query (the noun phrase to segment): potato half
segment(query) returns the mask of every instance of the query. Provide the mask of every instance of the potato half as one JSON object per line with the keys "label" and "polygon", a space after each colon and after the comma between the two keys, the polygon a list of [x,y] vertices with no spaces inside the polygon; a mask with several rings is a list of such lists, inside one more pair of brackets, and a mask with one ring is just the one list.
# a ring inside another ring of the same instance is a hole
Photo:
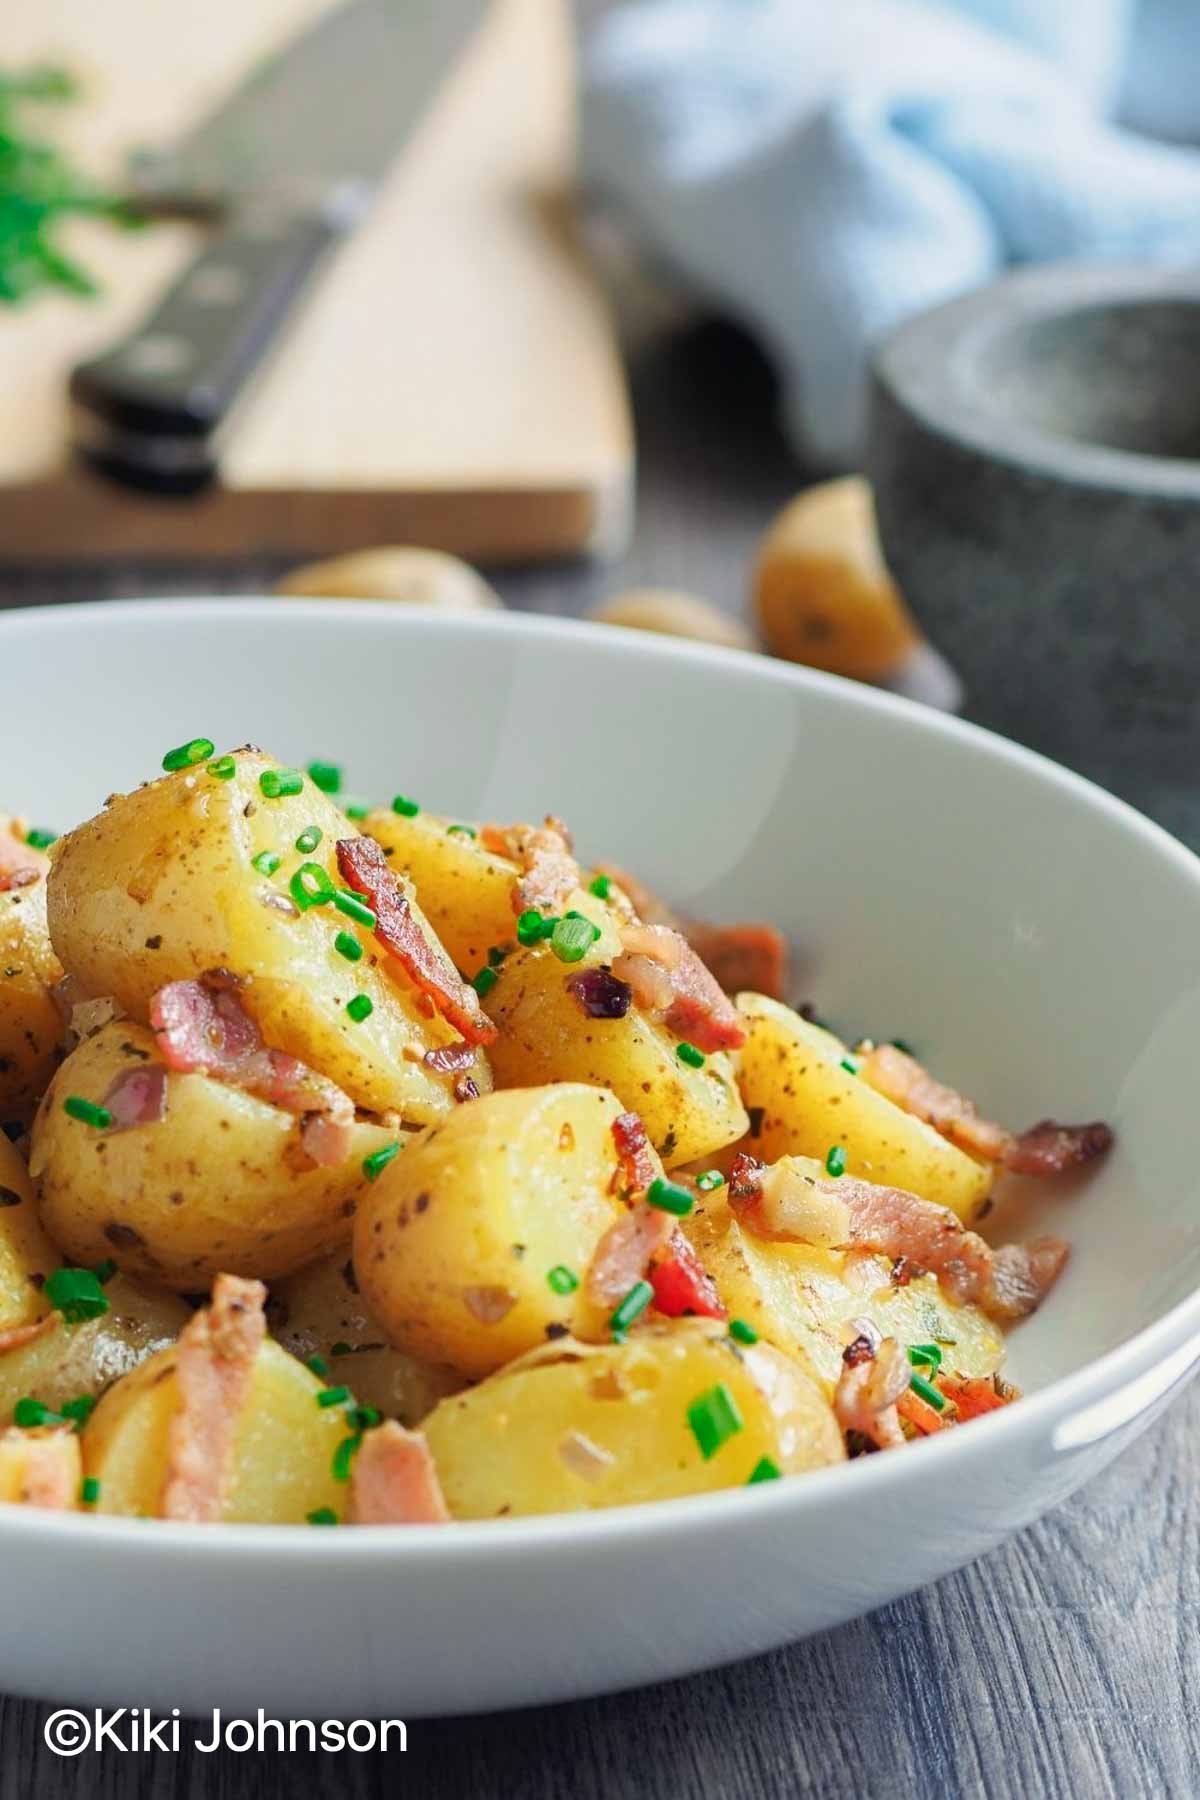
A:
{"label": "potato half", "polygon": [[0,892],[0,1123],[27,1125],[58,1061],[63,1039],[63,1019],[50,990],[64,973],[51,945],[47,924],[47,886],[44,876],[27,886]]}
{"label": "potato half", "polygon": [[[844,1445],[825,1392],[804,1367],[764,1343],[748,1349],[735,1345],[718,1324],[683,1320],[669,1326],[639,1328],[625,1344],[585,1345],[567,1341],[536,1352],[467,1392],[441,1402],[423,1425],[451,1514],[462,1519],[594,1509],[742,1486],[767,1465],[785,1475],[842,1461]],[[733,1429],[715,1448],[703,1428],[705,1415],[725,1420]],[[706,1457],[696,1428],[712,1451]]]}
{"label": "potato half", "polygon": [[47,1278],[63,1261],[43,1229],[36,1208],[33,1183],[20,1153],[0,1130],[0,1331],[37,1322],[52,1310],[43,1290]]}
{"label": "potato half", "polygon": [[140,1288],[118,1273],[104,1287],[110,1309],[100,1317],[69,1325],[62,1321],[24,1343],[0,1353],[0,1421],[10,1422],[17,1401],[27,1395],[54,1409],[83,1395],[97,1396],[152,1355],[172,1344],[191,1315],[190,1308],[175,1294]]}

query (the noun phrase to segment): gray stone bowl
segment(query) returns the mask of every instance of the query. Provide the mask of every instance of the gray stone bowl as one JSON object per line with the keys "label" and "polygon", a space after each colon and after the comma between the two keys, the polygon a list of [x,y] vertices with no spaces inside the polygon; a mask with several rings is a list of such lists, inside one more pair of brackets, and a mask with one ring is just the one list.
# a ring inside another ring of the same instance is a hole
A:
{"label": "gray stone bowl", "polygon": [[1200,273],[1071,265],[1024,271],[905,323],[878,350],[874,365],[868,472],[874,484],[885,556],[924,629],[965,683],[965,715],[1045,752],[1124,796],[1200,848]]}

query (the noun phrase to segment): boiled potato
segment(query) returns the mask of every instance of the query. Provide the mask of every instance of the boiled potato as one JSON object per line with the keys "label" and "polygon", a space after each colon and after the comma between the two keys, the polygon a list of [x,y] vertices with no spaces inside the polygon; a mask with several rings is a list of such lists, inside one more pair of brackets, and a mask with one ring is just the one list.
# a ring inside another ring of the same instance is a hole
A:
{"label": "boiled potato", "polygon": [[[129,1015],[145,1022],[151,997],[166,983],[223,968],[245,981],[240,997],[270,1046],[294,1056],[338,1083],[361,1106],[425,1124],[453,1110],[453,1079],[433,1073],[420,1060],[425,1050],[459,1040],[452,1028],[423,1014],[414,991],[388,973],[388,960],[373,937],[330,904],[297,913],[288,886],[303,863],[315,863],[340,887],[334,844],[356,833],[330,799],[307,778],[296,796],[270,799],[260,789],[260,777],[279,766],[257,751],[241,751],[231,780],[215,779],[203,766],[170,774],[108,804],[103,812],[60,841],[49,881],[48,907],[52,941],[67,968],[95,996],[114,996]],[[349,962],[334,945],[342,932],[362,944],[362,960]],[[360,993],[373,1002],[370,1017],[355,1022],[346,1004]],[[280,867],[268,877],[252,865],[263,851],[280,856]],[[297,851],[296,839],[311,827],[322,834],[312,852]],[[478,1087],[489,1086],[485,1058],[477,1057]]]}
{"label": "boiled potato", "polygon": [[[585,1012],[569,985],[571,978],[588,968],[608,964],[620,949],[613,927],[605,923],[601,938],[581,962],[565,966],[546,943],[520,949],[505,959],[483,1004],[501,1033],[490,1053],[496,1085],[503,1088],[553,1081],[581,1081],[612,1090],[625,1107],[640,1113],[651,1141],[669,1167],[704,1156],[740,1137],[748,1125],[727,1054],[710,1054],[699,1069],[683,1063],[677,1055],[678,1036],[633,1007],[620,1019],[594,1019]],[[594,909],[594,923],[601,924],[604,916]]]}
{"label": "boiled potato", "polygon": [[776,656],[861,680],[876,680],[893,673],[919,640],[915,625],[884,563],[877,533],[873,495],[869,483],[858,475],[816,485],[796,497],[773,522],[760,548],[753,577],[754,598],[765,643]]}
{"label": "boiled potato", "polygon": [[[535,1353],[465,1393],[442,1401],[423,1425],[451,1515],[461,1519],[595,1509],[746,1485],[765,1458],[783,1475],[835,1463],[845,1458],[841,1434],[822,1388],[806,1368],[763,1343],[747,1349],[733,1344],[718,1324],[680,1320],[669,1326],[638,1328],[625,1344],[585,1345],[567,1341]],[[689,1421],[689,1410],[715,1393],[732,1407],[733,1433],[706,1459]]]}
{"label": "boiled potato", "polygon": [[110,1309],[100,1317],[69,1326],[58,1316],[53,1327],[17,1346],[0,1352],[0,1422],[10,1421],[18,1399],[29,1396],[56,1410],[64,1403],[84,1395],[98,1396],[148,1357],[173,1343],[190,1316],[190,1309],[176,1295],[141,1288],[118,1274],[104,1287]]}
{"label": "boiled potato", "polygon": [[741,1225],[719,1189],[701,1198],[692,1214],[681,1221],[682,1228],[715,1282],[730,1315],[743,1319],[782,1351],[805,1358],[828,1383],[836,1382],[845,1345],[856,1334],[849,1322],[868,1317],[884,1333],[906,1344],[934,1342],[944,1347],[945,1368],[969,1376],[992,1374],[1004,1358],[1003,1342],[994,1324],[976,1308],[957,1304],[945,1294],[931,1274],[899,1287],[891,1285],[889,1259],[763,1239]]}
{"label": "boiled potato", "polygon": [[[64,972],[51,947],[47,926],[46,882],[44,877],[29,885],[0,890],[0,1129],[6,1123],[27,1125],[57,1063],[63,1039],[63,1019],[50,991]],[[0,837],[5,833],[5,820],[0,817]]]}
{"label": "boiled potato", "polygon": [[663,588],[628,589],[595,608],[591,615],[596,621],[654,633],[686,638],[730,648],[753,650],[756,646],[753,636],[744,623],[707,600],[685,592]]}
{"label": "boiled potato", "polygon": [[202,1291],[220,1271],[267,1279],[289,1273],[332,1248],[344,1237],[358,1194],[367,1185],[362,1161],[394,1140],[395,1133],[368,1121],[351,1126],[348,1157],[334,1167],[314,1167],[302,1152],[300,1118],[228,1084],[200,1074],[167,1074],[165,1114],[160,1121],[124,1130],[100,1131],[67,1115],[63,1101],[75,1094],[102,1104],[120,1074],[158,1061],[154,1033],[125,1019],[109,1023],[73,1051],[56,1076],[34,1122],[31,1162],[43,1224],[70,1259],[86,1267],[110,1258],[126,1273],[186,1292]]}
{"label": "boiled potato", "polygon": [[46,1280],[63,1261],[41,1226],[35,1203],[33,1184],[23,1159],[8,1138],[0,1130],[0,1332],[27,1325],[46,1317],[51,1307],[43,1292]]}
{"label": "boiled potato", "polygon": [[987,1198],[993,1182],[993,1169],[970,1158],[925,1124],[874,1090],[854,1072],[854,1060],[846,1044],[780,1003],[761,995],[741,994],[737,1003],[748,1029],[747,1041],[737,1053],[737,1078],[753,1127],[745,1148],[769,1163],[786,1154],[823,1159],[834,1145],[845,1149],[847,1172],[879,1184],[897,1186],[950,1208],[966,1221],[974,1216]]}
{"label": "boiled potato", "polygon": [[514,863],[491,852],[464,831],[453,829],[455,821],[422,810],[411,817],[382,809],[370,813],[362,828],[385,848],[394,870],[412,880],[422,908],[458,969],[469,977],[486,964],[490,947],[515,944],[516,919],[512,906],[512,893],[520,872]]}
{"label": "boiled potato", "polygon": [[[316,1403],[323,1384],[293,1357],[268,1338],[259,1351],[249,1400],[239,1420],[230,1489],[222,1514],[223,1522],[300,1523],[314,1510],[326,1507],[343,1512],[348,1489],[332,1475],[333,1456],[348,1431],[343,1408],[322,1408]],[[128,1516],[159,1517],[168,1463],[168,1431],[178,1406],[177,1351],[173,1347],[155,1355],[109,1389],[82,1433],[83,1472],[101,1483],[94,1511]]]}
{"label": "boiled potato", "polygon": [[456,612],[499,609],[503,604],[498,594],[471,565],[445,552],[411,546],[378,546],[306,564],[290,572],[277,584],[276,592],[286,596],[371,599],[420,605]]}
{"label": "boiled potato", "polygon": [[316,1354],[327,1362],[330,1382],[349,1386],[359,1401],[408,1426],[416,1425],[442,1397],[461,1388],[462,1379],[446,1367],[423,1363],[390,1345],[381,1326],[369,1313],[360,1294],[347,1243],[339,1253],[272,1285],[266,1313],[275,1339],[304,1362]]}
{"label": "boiled potato", "polygon": [[[583,1276],[601,1237],[623,1211],[614,1193],[619,1165],[611,1125],[623,1108],[611,1093],[567,1081],[553,1086],[491,1094],[464,1107],[443,1126],[432,1128],[395,1159],[362,1200],[354,1228],[354,1269],[364,1298],[396,1347],[427,1361],[445,1363],[469,1377],[481,1377],[563,1329],[593,1336],[606,1322],[584,1298]],[[549,1278],[564,1270],[578,1285],[561,1294]]]}

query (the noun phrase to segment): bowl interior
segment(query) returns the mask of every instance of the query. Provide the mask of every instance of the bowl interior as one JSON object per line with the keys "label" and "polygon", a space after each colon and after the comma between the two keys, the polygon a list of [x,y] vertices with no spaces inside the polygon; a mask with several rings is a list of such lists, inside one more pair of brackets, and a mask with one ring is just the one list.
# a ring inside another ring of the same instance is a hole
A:
{"label": "bowl interior", "polygon": [[758,658],[716,653],[628,632],[506,617],[464,620],[348,603],[170,602],[0,617],[5,703],[0,712],[0,805],[61,829],[97,808],[107,794],[155,775],[164,749],[204,733],[222,749],[253,740],[287,761],[340,760],[351,790],[384,802],[400,790],[436,809],[503,821],[558,810],[573,824],[582,852],[623,861],[688,909],[718,917],[763,916],[780,922],[798,949],[797,993],[847,1033],[905,1037],[936,1070],[1004,1122],[1105,1117],[1118,1127],[1118,1149],[1101,1172],[1073,1191],[1014,1197],[999,1211],[997,1235],[1060,1231],[1076,1248],[1054,1299],[1011,1338],[1011,1372],[1030,1388],[1078,1369],[1189,1295],[1200,1281],[1200,1111],[1193,1098],[1194,1047],[1200,1032],[1200,861],[1113,800],[1022,750],[912,705]]}

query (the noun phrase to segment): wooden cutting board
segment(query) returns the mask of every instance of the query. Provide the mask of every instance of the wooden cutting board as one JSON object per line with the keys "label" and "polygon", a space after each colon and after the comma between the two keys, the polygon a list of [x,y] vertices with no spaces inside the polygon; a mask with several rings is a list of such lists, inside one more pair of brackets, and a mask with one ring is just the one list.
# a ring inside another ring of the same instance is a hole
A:
{"label": "wooden cutting board", "polygon": [[[134,235],[81,223],[68,242],[104,287],[94,302],[49,293],[0,316],[0,559],[161,558],[328,552],[384,542],[420,543],[496,561],[619,549],[629,526],[633,440],[623,376],[606,306],[573,239],[568,201],[574,149],[573,43],[565,0],[493,0],[490,11],[401,154],[366,225],[341,249],[288,322],[286,334],[239,409],[217,489],[187,501],[140,496],[74,466],[66,455],[66,375],[73,363],[114,340],[142,314],[195,248],[194,227],[171,222]],[[42,113],[47,134],[70,145],[89,170],[112,180],[131,146],[168,141],[235,83],[241,71],[321,10],[328,0],[206,0],[202,7],[154,0],[39,0],[6,18],[4,64],[63,60],[86,86],[84,100]]]}

